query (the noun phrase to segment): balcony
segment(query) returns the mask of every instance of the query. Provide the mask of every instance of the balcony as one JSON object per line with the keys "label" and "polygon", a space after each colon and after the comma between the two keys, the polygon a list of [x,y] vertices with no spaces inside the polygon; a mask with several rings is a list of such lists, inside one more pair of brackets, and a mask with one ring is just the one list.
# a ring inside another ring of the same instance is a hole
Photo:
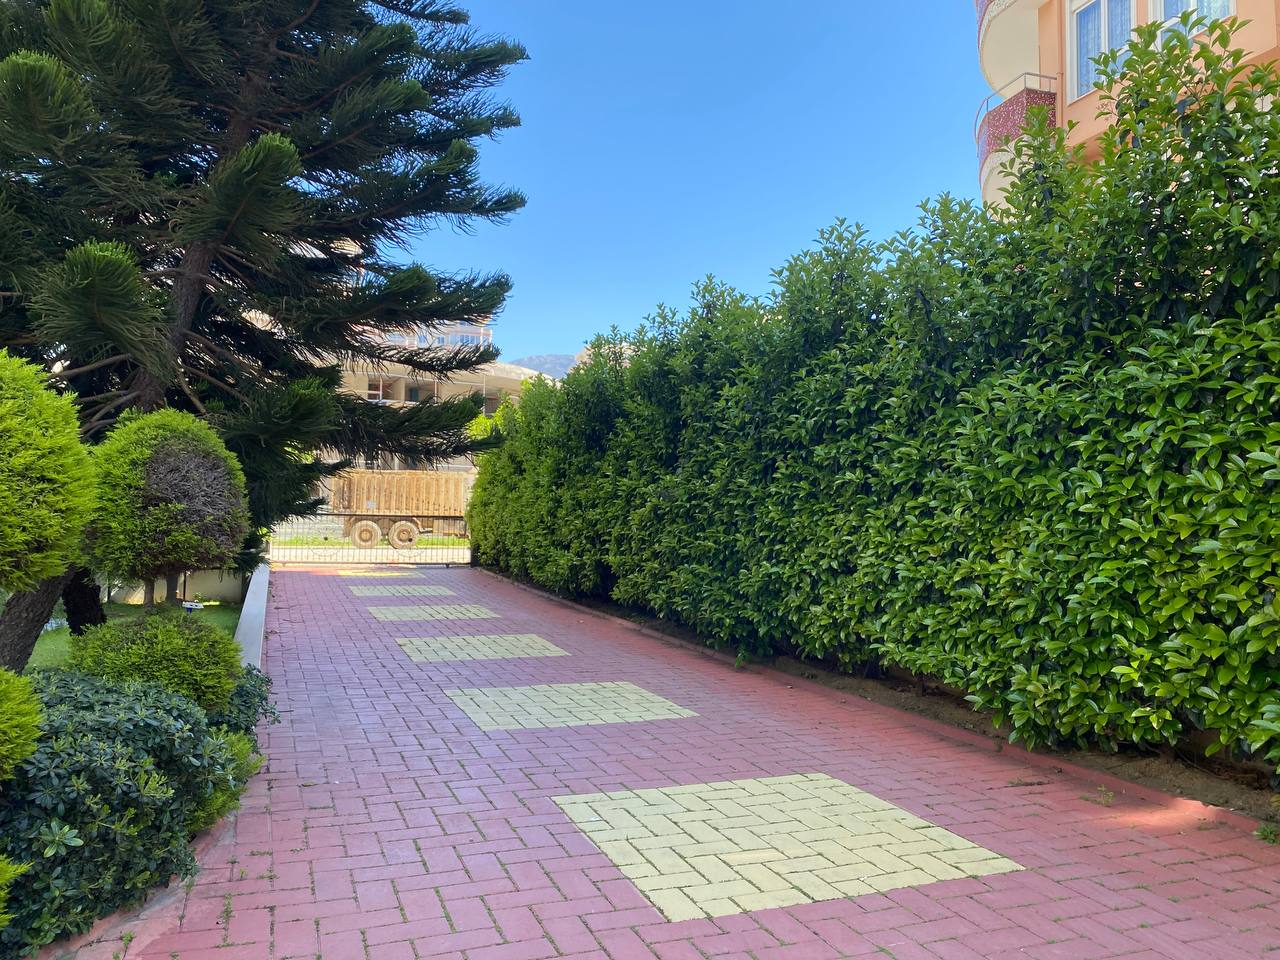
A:
{"label": "balcony", "polygon": [[1009,156],[1008,145],[1022,135],[1028,124],[1028,113],[1034,108],[1047,108],[1051,124],[1056,121],[1057,97],[1057,78],[1033,73],[1024,73],[989,96],[981,105],[975,119],[975,139],[977,147],[983,200],[995,201],[1004,182],[998,167]]}
{"label": "balcony", "polygon": [[980,66],[991,87],[997,90],[1011,77],[1038,70],[1040,61],[1039,40],[1039,8],[1043,0],[975,0],[978,25],[978,47]]}

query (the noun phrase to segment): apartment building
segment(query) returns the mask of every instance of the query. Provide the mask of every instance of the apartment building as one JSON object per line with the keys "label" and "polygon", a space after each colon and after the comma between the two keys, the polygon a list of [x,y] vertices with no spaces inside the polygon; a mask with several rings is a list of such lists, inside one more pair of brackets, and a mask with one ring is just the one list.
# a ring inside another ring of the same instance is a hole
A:
{"label": "apartment building", "polygon": [[[342,386],[344,390],[374,402],[401,405],[479,393],[484,399],[484,412],[492,414],[505,397],[518,396],[525,383],[541,375],[538,371],[496,360],[471,371],[457,373],[446,379],[437,378],[399,364],[369,365],[350,364],[343,367]],[[443,347],[493,345],[492,330],[485,324],[458,323],[410,334],[387,334],[387,341],[400,346]],[[412,469],[418,466],[389,456],[376,463],[362,464],[369,469]],[[470,460],[458,460],[434,468],[472,470]]]}
{"label": "apartment building", "polygon": [[1094,87],[1098,72],[1092,60],[1105,51],[1125,46],[1136,26],[1154,21],[1171,23],[1187,10],[1207,19],[1234,17],[1247,22],[1237,34],[1235,43],[1248,51],[1250,61],[1265,62],[1280,59],[1280,0],[976,0],[980,67],[994,92],[981,104],[975,124],[982,198],[987,201],[998,202],[1007,182],[999,169],[1009,155],[1008,146],[1027,126],[1029,109],[1047,107],[1055,123],[1064,128],[1076,123],[1068,142],[1085,145],[1086,154],[1105,128],[1106,118],[1100,116],[1100,94]]}
{"label": "apartment building", "polygon": [[470,323],[456,322],[429,330],[421,329],[412,334],[388,333],[385,337],[387,342],[409,347],[425,348],[434,346],[443,348],[467,346],[493,346],[493,335],[491,327],[484,323]]}

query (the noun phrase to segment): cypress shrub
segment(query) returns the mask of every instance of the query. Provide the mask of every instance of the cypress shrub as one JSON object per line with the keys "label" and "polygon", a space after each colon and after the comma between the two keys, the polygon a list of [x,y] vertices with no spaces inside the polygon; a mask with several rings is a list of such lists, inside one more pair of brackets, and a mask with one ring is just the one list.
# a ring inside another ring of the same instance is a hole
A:
{"label": "cypress shrub", "polygon": [[71,397],[58,395],[47,386],[45,375],[38,368],[0,350],[0,589],[12,592],[29,589],[44,578],[59,575],[79,552],[82,531],[94,508],[95,483],[89,454],[80,441],[76,408]]}
{"label": "cypress shrub", "polygon": [[42,712],[30,679],[0,668],[0,785],[10,778],[19,764],[26,760],[35,750],[40,731]]}
{"label": "cypress shrub", "polygon": [[[35,752],[42,719],[42,712],[30,680],[0,668],[0,804],[4,796],[4,781],[9,780],[17,768]],[[8,925],[13,915],[7,912],[9,886],[28,869],[25,864],[16,863],[0,854],[0,930]]]}

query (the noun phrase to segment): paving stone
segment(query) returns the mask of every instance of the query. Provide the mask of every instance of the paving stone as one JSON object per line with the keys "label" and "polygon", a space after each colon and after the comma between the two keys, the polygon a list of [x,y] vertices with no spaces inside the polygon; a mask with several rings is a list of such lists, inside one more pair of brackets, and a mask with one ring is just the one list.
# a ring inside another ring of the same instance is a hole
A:
{"label": "paving stone", "polygon": [[354,596],[362,597],[419,596],[455,596],[454,591],[446,587],[429,584],[412,584],[410,585],[365,585],[353,585],[349,588]]}
{"label": "paving stone", "polygon": [[417,570],[411,569],[400,569],[388,568],[376,569],[345,568],[334,571],[339,577],[360,578],[414,578],[420,576]]}
{"label": "paving stone", "polygon": [[431,605],[375,606],[367,608],[373,617],[381,621],[429,621],[452,620],[497,619],[500,615],[489,608],[478,604],[435,604]]}
{"label": "paving stone", "polygon": [[[1261,844],[1237,823],[1212,824],[1207,809],[1179,798],[1116,791],[1112,806],[1093,804],[1098,775],[1063,765],[1059,770],[909,714],[657,640],[622,623],[539,596],[473,569],[363,566],[273,570],[264,662],[283,721],[260,730],[269,765],[250,785],[228,835],[205,853],[191,887],[172,885],[151,908],[81,950],[74,960],[107,960],[132,935],[128,960],[474,960],[492,948],[493,960],[835,960],[839,958],[1193,960],[1280,960],[1280,849]],[[631,695],[581,698],[567,708],[574,726],[521,727],[513,734],[479,728],[448,692],[612,684],[639,691],[669,719],[643,720]],[[555,800],[666,790],[662,802],[609,808],[589,830]],[[445,587],[454,595],[399,593],[372,611],[349,587],[364,585]],[[562,652],[530,657],[530,636]]]}
{"label": "paving stone", "polygon": [[[1017,863],[972,843],[867,792],[821,773],[556,797],[555,802],[671,921],[726,915],[922,885],[969,876],[984,876],[1021,870]],[[831,824],[821,856],[813,852],[814,829]],[[708,829],[723,840],[706,842]]]}
{"label": "paving stone", "polygon": [[464,711],[473,722],[483,730],[497,730],[566,727],[637,722],[692,717],[695,713],[631,683],[623,682],[548,684],[512,687],[493,687],[447,690],[444,694]]}
{"label": "paving stone", "polygon": [[412,660],[420,662],[440,662],[474,660],[495,660],[568,656],[568,652],[535,634],[507,634],[503,635],[463,635],[432,637],[397,637],[396,642]]}

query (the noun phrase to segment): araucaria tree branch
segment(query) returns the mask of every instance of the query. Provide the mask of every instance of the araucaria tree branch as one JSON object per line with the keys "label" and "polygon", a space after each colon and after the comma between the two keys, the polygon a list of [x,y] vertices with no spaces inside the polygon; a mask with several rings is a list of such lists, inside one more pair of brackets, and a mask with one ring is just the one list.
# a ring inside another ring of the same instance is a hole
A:
{"label": "araucaria tree branch", "polygon": [[[359,446],[372,451],[412,448],[442,458],[474,449],[453,408],[434,416],[387,418],[362,399],[338,395],[340,360],[385,361],[387,334],[493,314],[510,285],[504,276],[444,276],[397,256],[405,240],[445,223],[503,219],[524,205],[519,192],[485,185],[477,175],[477,142],[519,122],[512,110],[486,95],[525,54],[518,44],[475,35],[464,12],[445,0],[398,4],[349,0],[213,0],[158,9],[106,0],[7,0],[0,13],[0,348],[49,368],[59,387],[102,400],[80,405],[86,435],[93,440],[129,409],[179,408],[210,419],[245,466],[257,529],[314,506],[312,488],[336,467],[317,461],[314,451]],[[412,366],[445,374],[473,361],[417,351]]]}

